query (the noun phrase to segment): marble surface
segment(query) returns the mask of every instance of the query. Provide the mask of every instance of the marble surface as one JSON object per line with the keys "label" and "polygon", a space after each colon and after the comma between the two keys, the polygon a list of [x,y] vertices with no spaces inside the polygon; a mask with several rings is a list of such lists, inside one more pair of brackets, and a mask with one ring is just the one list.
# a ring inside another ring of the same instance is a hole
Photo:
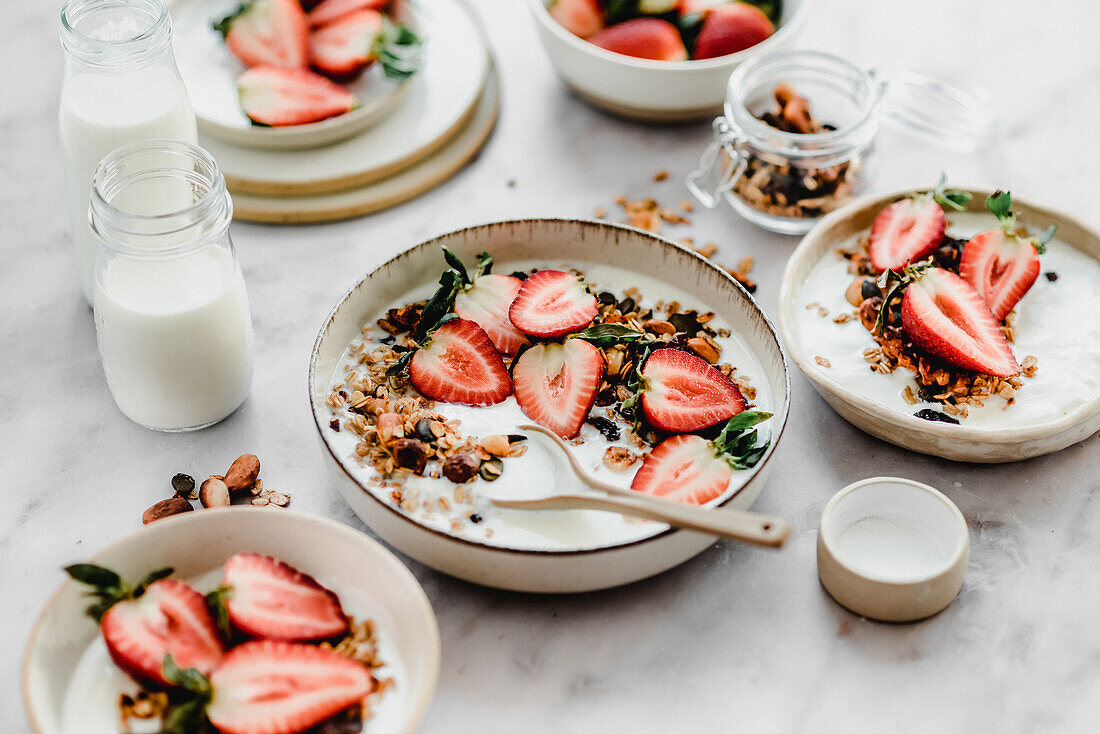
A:
{"label": "marble surface", "polygon": [[[835,415],[796,372],[792,416],[758,509],[790,518],[797,531],[786,549],[775,553],[721,542],[676,570],[627,588],[566,598],[527,596],[477,588],[409,562],[434,604],[445,645],[441,680],[423,732],[904,731],[1093,731],[1100,711],[1100,587],[1095,583],[1100,562],[1100,437],[1018,466],[968,466],[911,454],[860,433]],[[499,125],[485,152],[453,180],[413,202],[368,218],[325,226],[282,228],[237,224],[233,228],[251,295],[257,340],[257,366],[251,398],[229,421],[194,435],[165,435],[145,431],[120,416],[106,388],[96,351],[91,314],[78,296],[69,246],[56,139],[56,108],[61,72],[56,2],[11,3],[4,11],[5,40],[0,53],[0,330],[0,622],[0,711],[6,733],[30,731],[21,713],[19,663],[34,617],[63,577],[59,569],[139,526],[142,509],[165,495],[173,472],[212,473],[246,450],[261,456],[265,485],[293,492],[293,508],[362,526],[326,482],[306,400],[305,375],[310,345],[329,307],[362,273],[399,250],[440,232],[487,220],[536,215],[588,216],[621,194],[673,203],[687,196],[682,182],[709,138],[708,124],[655,128],[609,118],[572,97],[554,75],[521,0],[479,0],[502,74],[504,98]],[[1094,43],[1100,28],[1100,6],[1088,0],[887,3],[829,0],[815,3],[798,45],[834,51],[867,66],[932,67],[988,94],[990,112],[1003,123],[991,149],[971,155],[945,153],[884,128],[873,163],[873,189],[927,185],[944,169],[957,182],[996,185],[1073,212],[1100,228],[1095,192],[1100,185],[1091,145],[1100,131],[1100,69]],[[944,613],[918,624],[891,626],[854,617],[826,596],[816,578],[814,546],[820,512],[830,495],[850,481],[878,474],[903,475],[940,487],[960,506],[970,525],[971,557],[962,594]],[[724,210],[694,215],[693,225],[665,232],[720,243],[723,265],[753,254],[762,307],[774,315],[781,269],[798,240],[760,232]],[[651,181],[660,168],[673,174],[664,184]]]}

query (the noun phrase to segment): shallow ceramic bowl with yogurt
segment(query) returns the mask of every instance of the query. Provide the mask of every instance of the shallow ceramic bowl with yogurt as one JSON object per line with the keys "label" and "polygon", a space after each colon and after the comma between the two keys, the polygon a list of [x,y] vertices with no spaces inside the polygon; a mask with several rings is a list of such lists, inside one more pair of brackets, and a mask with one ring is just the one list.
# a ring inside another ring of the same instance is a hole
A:
{"label": "shallow ceramic bowl with yogurt", "polygon": [[804,21],[810,0],[785,0],[782,4],[781,17],[773,36],[743,51],[716,58],[673,62],[636,58],[608,51],[590,43],[562,27],[548,12],[549,0],[529,0],[542,41],[559,75],[579,95],[593,104],[618,115],[649,121],[679,121],[701,119],[721,113],[730,74],[743,61],[790,45]]}
{"label": "shallow ceramic bowl with yogurt", "polygon": [[[191,99],[199,131],[224,142],[252,148],[273,149],[297,149],[321,146],[347,139],[372,127],[400,105],[416,75],[401,80],[387,79],[379,63],[374,63],[357,79],[341,85],[354,94],[360,106],[344,114],[313,123],[274,127],[254,125],[239,106],[235,81],[245,68],[225,46],[221,33],[213,29],[212,24],[235,11],[241,4],[239,0],[168,0],[174,26],[174,51],[179,69]],[[424,31],[409,2],[399,2],[388,13],[396,20],[422,35]]]}
{"label": "shallow ceramic bowl with yogurt", "polygon": [[[714,322],[732,330],[722,352],[757,389],[756,406],[775,415],[759,428],[772,444],[755,468],[738,473],[715,505],[748,508],[761,492],[789,407],[789,381],[784,355],[772,325],[749,295],[725,272],[693,252],[640,230],[601,222],[543,219],[500,222],[457,231],[415,246],[374,270],[353,287],[332,310],[314,346],[309,375],[309,392],[318,431],[338,488],[354,510],[377,534],[400,551],[440,571],[481,584],[520,591],[573,592],[606,588],[649,577],[695,556],[714,542],[712,537],[595,511],[531,512],[486,508],[484,522],[457,530],[401,509],[391,500],[391,488],[377,486],[373,469],[355,460],[350,432],[331,430],[332,410],[326,402],[349,344],[390,308],[430,295],[444,267],[440,246],[446,246],[470,264],[482,250],[495,256],[494,272],[504,273],[539,262],[542,267],[577,267],[600,289],[618,290],[637,285],[654,300],[680,298],[685,308],[715,311]],[[563,467],[562,460],[532,436],[526,455],[505,459],[505,474],[491,485],[479,479],[466,487],[493,496],[541,496],[583,488]],[[471,434],[516,433],[515,425],[528,422],[511,399],[488,409],[437,404],[438,411],[454,410]],[[593,427],[585,425],[577,455],[598,473],[604,445]],[[433,484],[449,498],[454,485],[444,479],[411,477],[427,492]],[[604,479],[628,485],[637,465]],[[586,457],[584,452],[594,444],[598,451]]]}
{"label": "shallow ceramic bowl with yogurt", "polygon": [[[929,421],[913,416],[920,408],[938,408],[934,403],[910,405],[902,396],[905,385],[917,386],[910,371],[900,368],[888,376],[871,372],[861,353],[876,344],[858,320],[836,325],[832,317],[854,309],[845,299],[845,289],[853,279],[836,249],[852,249],[868,231],[876,215],[888,204],[912,192],[907,191],[862,198],[828,215],[807,234],[787,263],[780,294],[779,326],[794,364],[808,377],[821,396],[846,420],[869,434],[911,450],[959,461],[997,463],[1021,460],[1061,450],[1096,433],[1100,425],[1100,235],[1069,215],[1013,198],[1013,209],[1035,235],[1057,223],[1057,234],[1040,260],[1043,273],[1056,273],[1053,282],[1042,274],[1016,307],[1017,340],[1010,345],[1019,362],[1030,354],[1038,358],[1038,370],[1015,394],[1015,403],[1006,409],[1004,399],[994,395],[983,407],[972,409],[959,425]],[[965,188],[973,197],[965,212],[948,213],[948,234],[965,238],[997,226],[995,218],[984,208],[989,189]],[[827,309],[827,317],[817,314],[820,307]],[[825,358],[828,368],[815,358]]]}
{"label": "shallow ceramic bowl with yogurt", "polygon": [[[396,685],[373,704],[367,731],[414,733],[432,698],[440,667],[439,631],[429,602],[415,578],[396,557],[371,538],[338,522],[291,512],[244,507],[192,512],[161,520],[119,540],[90,559],[74,558],[73,562],[90,561],[117,571],[126,580],[139,578],[155,568],[174,567],[175,576],[195,584],[202,592],[217,586],[221,566],[234,552],[253,551],[273,555],[311,575],[337,593],[346,612],[358,620],[373,619],[377,624],[379,656],[385,664],[379,675],[393,677]],[[82,586],[69,581],[51,598],[33,630],[24,656],[23,679],[24,705],[35,734],[113,734],[118,731],[118,698],[121,691],[133,692],[137,687],[111,663],[94,622],[83,614],[88,602]]]}

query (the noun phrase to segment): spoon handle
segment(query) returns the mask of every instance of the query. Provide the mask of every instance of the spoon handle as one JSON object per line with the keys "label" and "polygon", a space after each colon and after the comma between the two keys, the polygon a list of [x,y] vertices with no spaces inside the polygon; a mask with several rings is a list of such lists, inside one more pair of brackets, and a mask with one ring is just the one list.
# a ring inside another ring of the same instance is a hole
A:
{"label": "spoon handle", "polygon": [[519,500],[491,499],[492,504],[500,508],[526,510],[553,510],[586,509],[615,512],[626,515],[664,522],[679,528],[701,532],[765,547],[778,548],[786,542],[792,531],[791,525],[783,519],[729,508],[709,508],[685,504],[635,493],[634,496],[605,496],[581,494],[558,495],[535,499]]}

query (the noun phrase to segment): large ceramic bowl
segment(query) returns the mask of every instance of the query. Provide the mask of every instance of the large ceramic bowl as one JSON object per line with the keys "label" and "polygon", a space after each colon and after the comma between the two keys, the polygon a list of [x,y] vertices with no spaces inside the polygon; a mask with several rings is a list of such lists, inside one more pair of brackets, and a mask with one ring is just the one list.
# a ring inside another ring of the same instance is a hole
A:
{"label": "large ceramic bowl", "polygon": [[752,298],[725,272],[694,252],[640,230],[606,223],[573,220],[537,219],[492,223],[453,232],[415,246],[369,273],[340,300],[325,322],[314,346],[309,373],[309,393],[317,429],[337,486],[349,505],[381,538],[405,554],[442,572],[481,584],[513,590],[540,592],[576,592],[612,587],[655,575],[696,555],[715,542],[711,536],[670,529],[640,540],[574,550],[523,550],[492,544],[431,529],[370,492],[362,482],[363,470],[333,444],[337,435],[328,428],[331,417],[326,401],[335,365],[359,330],[408,292],[434,282],[443,266],[440,247],[446,246],[467,262],[473,262],[480,251],[492,252],[499,272],[508,272],[508,261],[581,262],[604,264],[669,283],[697,296],[731,326],[761,365],[772,401],[762,408],[775,413],[770,425],[771,447],[738,492],[730,492],[721,505],[748,509],[763,488],[788,411],[790,389],[785,357],[774,328]]}
{"label": "large ceramic bowl", "polygon": [[788,47],[803,24],[810,0],[783,0],[780,23],[772,36],[757,45],[737,53],[711,59],[670,62],[636,58],[607,51],[584,40],[562,27],[547,11],[549,0],[529,0],[544,45],[558,74],[577,94],[597,106],[619,115],[649,121],[679,121],[700,119],[721,114],[729,76],[741,62],[768,52]]}
{"label": "large ceramic bowl", "polygon": [[[859,236],[868,232],[876,215],[888,204],[914,192],[904,191],[861,198],[823,218],[804,238],[787,263],[782,282],[778,320],[784,342],[796,366],[808,377],[819,394],[847,421],[874,436],[910,450],[959,461],[993,463],[1017,461],[1061,450],[1100,431],[1100,390],[1095,387],[1100,364],[1096,322],[1100,320],[1100,297],[1095,297],[1097,282],[1081,283],[1082,288],[1095,294],[1089,302],[1074,292],[1073,278],[1081,276],[1057,266],[1056,283],[1040,277],[1035,290],[1062,288],[1065,308],[1041,328],[1064,329],[1056,324],[1059,318],[1078,319],[1076,332],[1065,330],[1065,338],[1080,340],[1068,350],[1079,367],[1091,369],[1094,387],[1055,419],[1031,420],[1016,418],[1006,409],[1002,425],[933,422],[913,416],[914,406],[902,411],[894,404],[838,379],[836,355],[823,354],[809,343],[808,332],[800,326],[807,317],[809,303],[824,304],[816,292],[808,292],[807,281],[822,258],[835,258],[836,249],[850,247]],[[1032,232],[1041,232],[1051,224],[1058,224],[1056,240],[1076,250],[1085,261],[1100,260],[1100,235],[1070,215],[1014,198],[1013,209]],[[948,214],[948,220],[981,214],[989,219],[987,229],[996,226],[984,203],[990,189],[963,187],[973,195],[965,214]],[[1017,325],[1023,317],[1046,322],[1048,318],[1027,314],[1030,292],[1020,304]],[[852,310],[843,300],[843,291],[853,276],[847,276],[837,283],[839,297],[833,303]],[[1055,366],[1043,353],[1037,353],[1039,375]],[[1045,388],[1042,399],[1057,398],[1058,383]],[[835,308],[817,329],[830,329],[836,326],[828,321],[839,311]],[[1041,259],[1044,272],[1053,267],[1049,253]],[[1026,380],[1017,400],[1027,400],[1029,387]],[[866,379],[881,381],[882,377],[867,370]],[[868,334],[860,348],[874,346]],[[859,323],[848,323],[844,328],[862,330]],[[1024,356],[1019,345],[1014,345],[1018,361]],[[822,355],[830,366],[821,364],[817,358]]]}
{"label": "large ceramic bowl", "polygon": [[[348,612],[359,618],[372,618],[377,622],[380,655],[397,684],[375,706],[377,722],[386,732],[414,733],[432,698],[440,667],[440,644],[437,624],[428,600],[415,578],[393,554],[365,535],[338,522],[281,510],[240,507],[188,513],[161,520],[125,537],[89,559],[73,558],[74,562],[90,561],[115,570],[126,579],[139,578],[151,570],[171,566],[178,578],[193,579],[210,573],[238,551],[253,551],[273,555],[314,576],[338,593]],[[50,599],[32,632],[24,658],[23,681],[25,708],[35,734],[73,734],[74,729],[62,729],[63,707],[76,664],[98,634],[95,623],[83,614],[87,601],[84,587],[69,581]],[[117,731],[117,722],[107,721],[106,729],[96,729],[93,711],[88,711],[80,732]]]}

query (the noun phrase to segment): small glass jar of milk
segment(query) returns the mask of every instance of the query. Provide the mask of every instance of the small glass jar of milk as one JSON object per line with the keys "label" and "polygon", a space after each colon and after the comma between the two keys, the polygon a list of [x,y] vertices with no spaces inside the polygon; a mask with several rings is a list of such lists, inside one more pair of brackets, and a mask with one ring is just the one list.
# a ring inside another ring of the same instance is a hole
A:
{"label": "small glass jar of milk", "polygon": [[124,146],[108,154],[95,171],[88,220],[98,244],[95,277],[94,312],[98,344],[106,379],[117,406],[128,418],[147,428],[164,431],[197,430],[222,420],[238,408],[248,395],[253,369],[254,338],[245,284],[228,229],[232,214],[232,202],[217,164],[206,151],[190,142],[151,140]]}
{"label": "small glass jar of milk", "polygon": [[84,298],[92,303],[96,246],[86,217],[94,170],[103,157],[121,145],[151,138],[166,138],[197,142],[195,117],[174,60],[171,44],[171,20],[164,0],[68,0],[61,12],[61,39],[65,54],[65,71],[59,113],[60,141],[77,272]]}

